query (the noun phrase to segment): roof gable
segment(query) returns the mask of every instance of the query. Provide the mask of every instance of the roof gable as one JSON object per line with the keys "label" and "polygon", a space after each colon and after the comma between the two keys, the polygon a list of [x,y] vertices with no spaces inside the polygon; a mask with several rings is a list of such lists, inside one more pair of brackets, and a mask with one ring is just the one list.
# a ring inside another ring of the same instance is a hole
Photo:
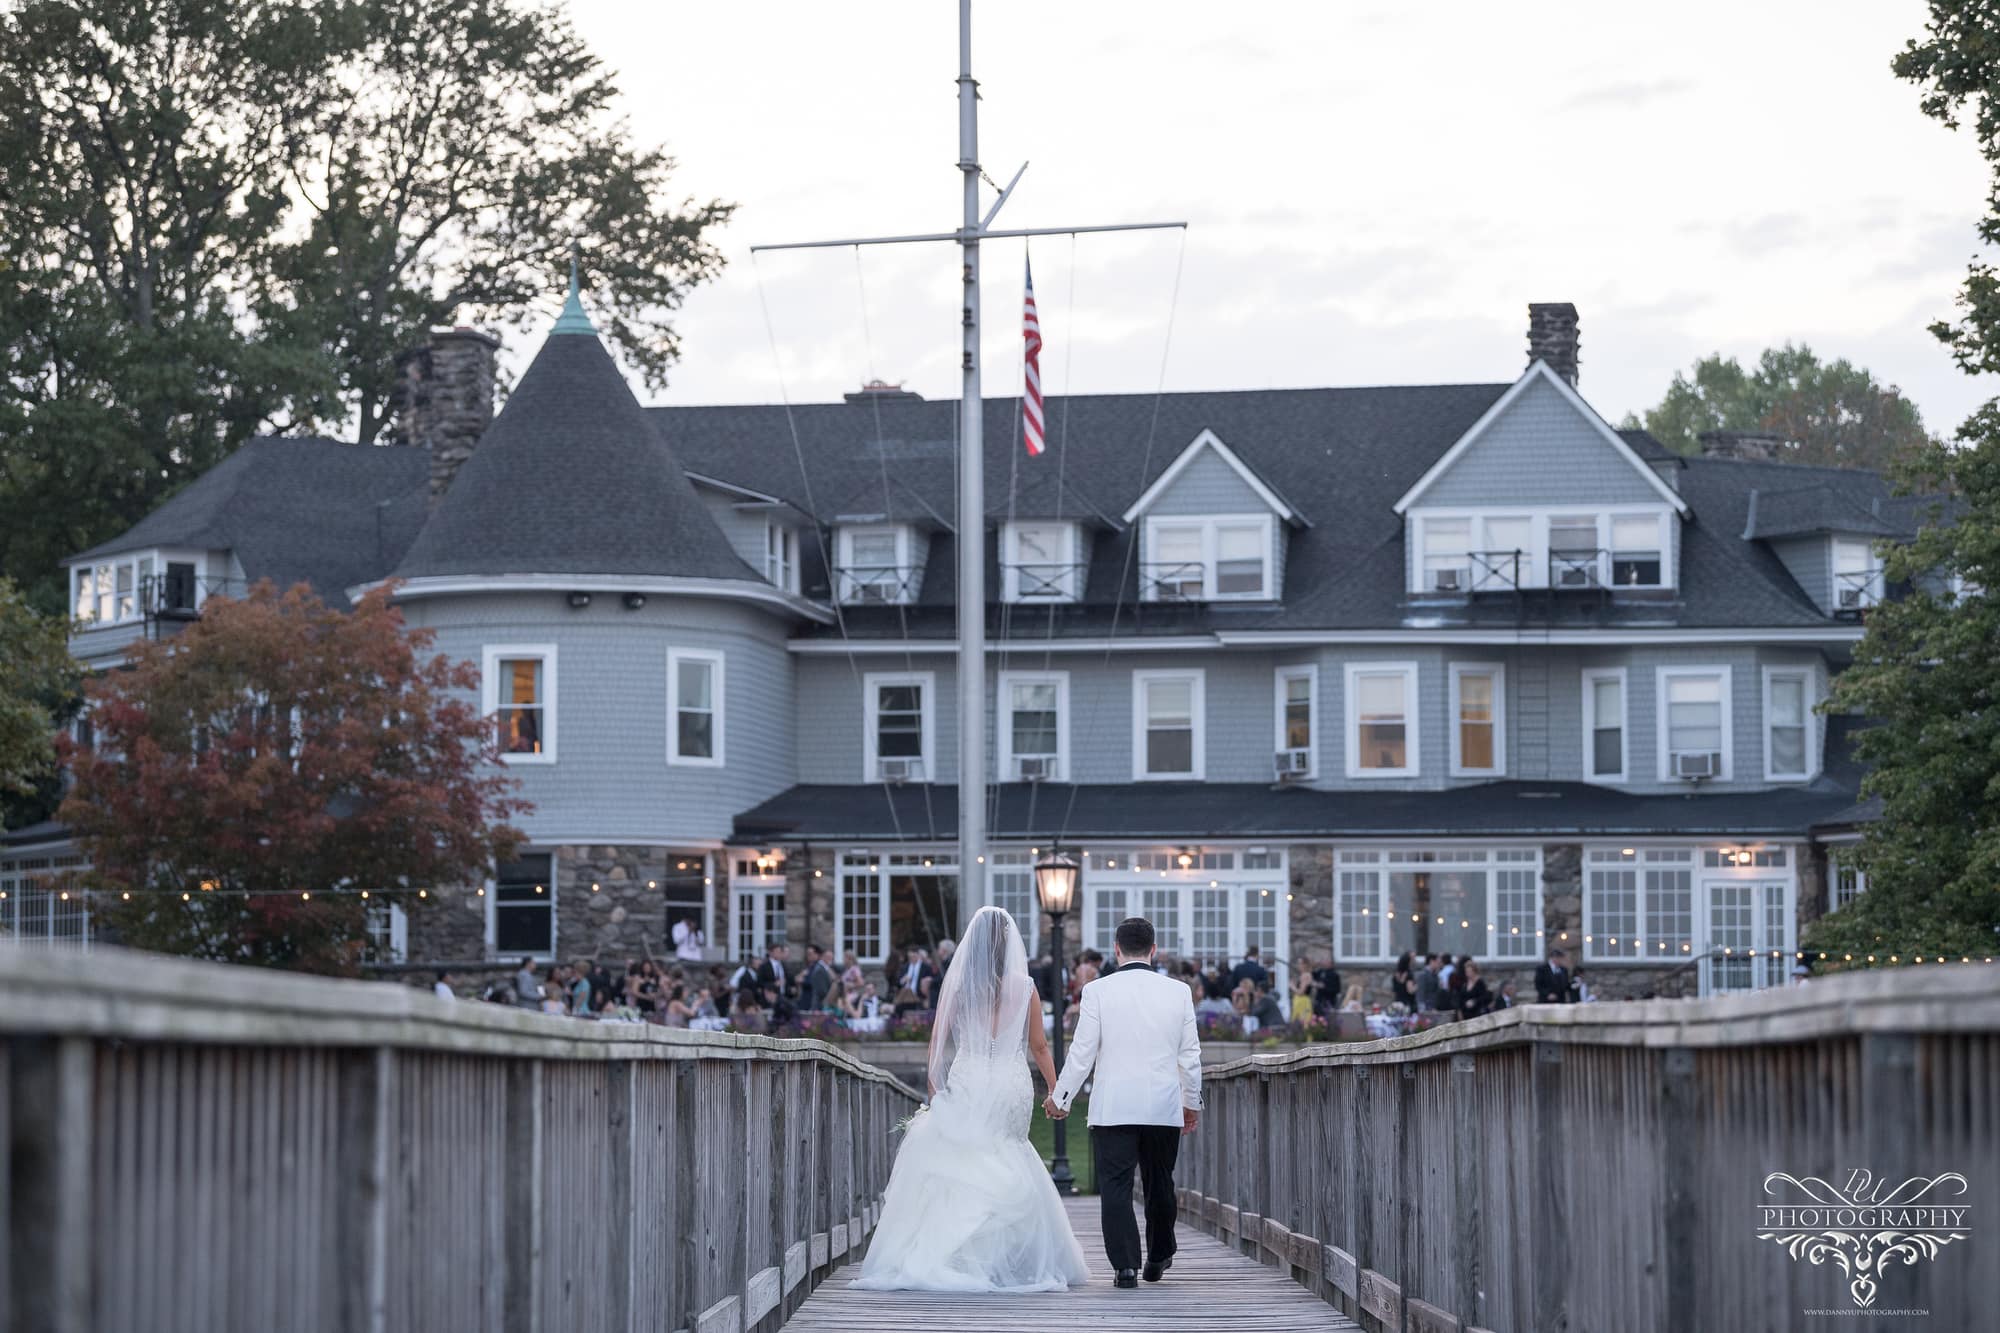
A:
{"label": "roof gable", "polygon": [[1258,500],[1288,523],[1305,526],[1305,521],[1298,511],[1233,451],[1210,429],[1204,428],[1123,513],[1122,520],[1128,524],[1148,511],[1173,489],[1176,482],[1210,456],[1217,460],[1256,496]]}
{"label": "roof gable", "polygon": [[1573,387],[1538,360],[1398,499],[1393,509],[1400,515],[1435,490],[1458,464],[1489,438],[1501,438],[1512,415],[1542,404],[1567,423],[1572,417],[1592,443],[1600,443],[1632,470],[1641,489],[1663,501],[1685,517],[1690,508],[1673,487],[1669,486],[1617,431],[1613,430],[1576,392]]}

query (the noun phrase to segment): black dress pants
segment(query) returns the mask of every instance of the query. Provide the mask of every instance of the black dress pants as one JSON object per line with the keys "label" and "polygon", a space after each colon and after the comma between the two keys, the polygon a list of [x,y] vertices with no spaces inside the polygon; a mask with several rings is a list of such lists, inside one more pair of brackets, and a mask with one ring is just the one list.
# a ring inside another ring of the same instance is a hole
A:
{"label": "black dress pants", "polygon": [[1132,1205],[1132,1186],[1136,1170],[1143,1190],[1146,1222],[1145,1261],[1158,1262],[1174,1255],[1176,1207],[1173,1175],[1181,1136],[1180,1126],[1152,1125],[1092,1126],[1091,1133],[1107,1258],[1114,1269],[1138,1269],[1142,1263],[1140,1236]]}

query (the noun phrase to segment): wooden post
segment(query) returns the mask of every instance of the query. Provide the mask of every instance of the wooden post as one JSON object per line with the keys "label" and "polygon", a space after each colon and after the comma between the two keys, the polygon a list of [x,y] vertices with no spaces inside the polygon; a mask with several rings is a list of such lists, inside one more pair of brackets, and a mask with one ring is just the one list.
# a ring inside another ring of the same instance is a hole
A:
{"label": "wooden post", "polygon": [[699,1315],[702,1258],[701,1205],[706,1193],[704,1167],[710,1156],[701,1143],[699,1061],[690,1059],[673,1062],[670,1101],[673,1119],[668,1161],[666,1206],[672,1208],[674,1220],[668,1236],[669,1296],[666,1325],[670,1329],[694,1329]]}
{"label": "wooden post", "polygon": [[14,1333],[91,1333],[93,1326],[90,1221],[94,1042],[82,1037],[17,1037],[9,1039],[7,1086],[9,1105],[5,1118],[9,1133],[8,1242],[10,1253],[10,1293],[7,1299]]}
{"label": "wooden post", "polygon": [[510,1060],[505,1071],[505,1175],[500,1185],[505,1197],[503,1225],[503,1292],[502,1327],[506,1333],[542,1333],[541,1289],[542,1267],[542,1159],[544,1143],[544,1067],[539,1059]]}
{"label": "wooden post", "polygon": [[1935,1165],[1912,1157],[1911,1146],[1920,1140],[1916,1132],[1920,1122],[1916,1068],[1917,1037],[1906,1033],[1867,1033],[1861,1039],[1861,1058],[1863,1137],[1867,1158],[1863,1164],[1878,1179],[1894,1184],[1917,1174],[1938,1169]]}
{"label": "wooden post", "polygon": [[1374,1208],[1376,1185],[1374,1169],[1376,1126],[1368,1105],[1372,1081],[1372,1067],[1364,1064],[1353,1065],[1349,1100],[1351,1105],[1349,1132],[1354,1152],[1354,1181],[1349,1201],[1350,1229],[1353,1245],[1353,1256],[1357,1269],[1377,1267],[1380,1259],[1374,1239]]}
{"label": "wooden post", "polygon": [[1539,1333],[1562,1333],[1570,1328],[1568,1293],[1570,1284],[1571,1250],[1567,1233],[1566,1163],[1569,1146],[1562,1114],[1563,1045],[1555,1042],[1536,1042],[1531,1075],[1533,1110],[1533,1169],[1536,1177],[1531,1183],[1530,1232],[1526,1263],[1532,1274],[1532,1326]]}
{"label": "wooden post", "polygon": [[1664,1194],[1662,1219],[1666,1325],[1670,1329],[1696,1328],[1699,1274],[1697,1270],[1699,1135],[1695,1051],[1685,1048],[1672,1048],[1659,1052],[1661,1167]]}
{"label": "wooden post", "polygon": [[607,1248],[605,1278],[607,1285],[607,1328],[618,1333],[627,1333],[634,1323],[634,1286],[640,1263],[635,1253],[634,1208],[659,1206],[663,1201],[639,1200],[634,1197],[636,1115],[634,1062],[628,1059],[612,1060],[606,1072],[606,1088],[608,1135],[608,1195],[606,1199]]}
{"label": "wooden post", "polygon": [[1485,1125],[1480,1122],[1476,1058],[1469,1053],[1450,1056],[1449,1096],[1452,1104],[1452,1167],[1453,1171],[1452,1268],[1454,1279],[1454,1314],[1463,1327],[1482,1323],[1481,1251],[1484,1213],[1482,1193]]}
{"label": "wooden post", "polygon": [[1395,1279],[1398,1288],[1406,1299],[1424,1288],[1418,1272],[1420,1228],[1426,1220],[1421,1214],[1425,1197],[1417,1154],[1416,1105],[1417,1063],[1406,1060],[1399,1063],[1396,1087],[1396,1205],[1397,1233]]}
{"label": "wooden post", "polygon": [[390,1146],[395,1129],[392,1118],[395,1103],[396,1055],[388,1048],[375,1048],[346,1056],[339,1092],[342,1122],[335,1128],[341,1139],[337,1160],[342,1164],[335,1230],[338,1269],[343,1275],[339,1326],[350,1333],[383,1333],[387,1323],[388,1215]]}

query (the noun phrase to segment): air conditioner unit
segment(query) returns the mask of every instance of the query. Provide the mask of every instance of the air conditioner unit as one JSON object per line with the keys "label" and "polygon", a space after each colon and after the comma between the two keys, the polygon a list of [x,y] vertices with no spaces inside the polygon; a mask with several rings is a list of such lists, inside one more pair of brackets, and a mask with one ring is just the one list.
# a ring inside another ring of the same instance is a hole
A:
{"label": "air conditioner unit", "polygon": [[1838,590],[1838,602],[1841,609],[1860,609],[1867,605],[1865,598],[1865,590],[1859,587],[1845,587]]}
{"label": "air conditioner unit", "polygon": [[1276,774],[1281,780],[1289,778],[1309,775],[1311,768],[1311,752],[1307,749],[1300,748],[1275,751],[1274,761]]}
{"label": "air conditioner unit", "polygon": [[923,762],[920,758],[910,757],[883,757],[878,760],[879,779],[886,782],[899,783],[923,779]]}
{"label": "air conditioner unit", "polygon": [[1014,761],[1017,778],[1022,781],[1037,782],[1049,779],[1054,776],[1055,758],[1047,756],[1017,756]]}
{"label": "air conditioner unit", "polygon": [[1435,591],[1459,591],[1463,585],[1463,571],[1455,568],[1433,570],[1433,586]]}
{"label": "air conditioner unit", "polygon": [[1597,586],[1598,582],[1597,571],[1594,566],[1573,564],[1560,567],[1557,572],[1558,586],[1566,588],[1585,588]]}
{"label": "air conditioner unit", "polygon": [[1674,776],[1685,779],[1715,778],[1721,771],[1721,755],[1717,752],[1674,752],[1671,757]]}

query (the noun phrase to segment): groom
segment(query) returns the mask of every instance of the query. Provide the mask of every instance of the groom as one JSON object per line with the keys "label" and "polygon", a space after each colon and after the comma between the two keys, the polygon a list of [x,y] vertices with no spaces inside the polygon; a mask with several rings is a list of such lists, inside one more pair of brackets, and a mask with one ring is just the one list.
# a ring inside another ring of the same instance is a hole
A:
{"label": "groom", "polygon": [[1189,987],[1154,971],[1155,931],[1148,919],[1133,917],[1121,922],[1115,933],[1116,967],[1084,987],[1073,1045],[1043,1109],[1052,1119],[1064,1118],[1086,1079],[1097,1069],[1089,1115],[1106,1250],[1119,1288],[1136,1288],[1141,1254],[1131,1195],[1135,1168],[1143,1184],[1146,1219],[1145,1281],[1159,1282],[1175,1251],[1176,1204],[1173,1177],[1180,1137],[1195,1130],[1200,1108],[1201,1060]]}

